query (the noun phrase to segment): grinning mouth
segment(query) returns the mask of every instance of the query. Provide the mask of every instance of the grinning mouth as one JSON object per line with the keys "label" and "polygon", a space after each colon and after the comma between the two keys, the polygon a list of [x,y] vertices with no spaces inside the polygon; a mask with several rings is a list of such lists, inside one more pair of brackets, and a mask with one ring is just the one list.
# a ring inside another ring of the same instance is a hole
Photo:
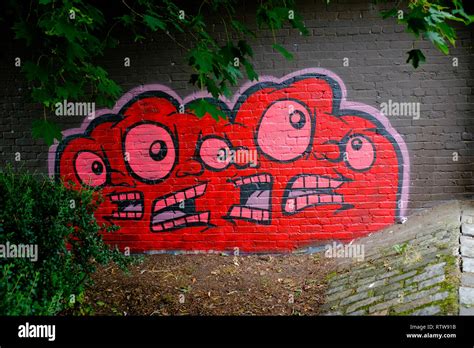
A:
{"label": "grinning mouth", "polygon": [[231,180],[236,187],[240,188],[240,204],[231,207],[226,218],[233,219],[240,219],[254,222],[262,224],[269,224],[271,221],[271,193],[273,181],[271,175],[267,174],[260,174]]}
{"label": "grinning mouth", "polygon": [[134,192],[122,193],[114,194],[110,194],[109,197],[112,203],[116,204],[118,209],[112,212],[112,218],[117,219],[125,220],[126,219],[139,219],[143,217],[143,193],[136,191]]}
{"label": "grinning mouth", "polygon": [[160,232],[192,226],[208,225],[210,215],[209,211],[201,212],[196,212],[195,207],[195,198],[203,195],[207,187],[207,183],[203,183],[165,196],[156,199],[152,205],[151,228],[152,232]]}
{"label": "grinning mouth", "polygon": [[314,175],[310,174],[308,175],[299,175],[292,178],[288,183],[284,194],[284,198],[282,204],[282,209],[285,214],[294,214],[306,208],[323,205],[342,205],[341,210],[349,209],[353,206],[344,203],[343,195],[335,193],[335,189],[339,188],[345,182],[351,180],[340,175],[339,179],[326,176]]}

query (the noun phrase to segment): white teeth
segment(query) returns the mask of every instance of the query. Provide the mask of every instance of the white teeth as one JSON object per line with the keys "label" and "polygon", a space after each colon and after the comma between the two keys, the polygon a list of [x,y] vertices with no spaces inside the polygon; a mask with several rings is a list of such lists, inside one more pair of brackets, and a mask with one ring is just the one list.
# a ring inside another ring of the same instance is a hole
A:
{"label": "white teeth", "polygon": [[[130,192],[126,193],[114,194],[109,196],[112,202],[117,204],[123,201],[138,201],[142,199],[142,195],[141,192]],[[143,217],[143,211],[115,211],[112,213],[112,217],[118,219],[139,219]],[[141,202],[142,210],[143,208],[143,202]]]}
{"label": "white teeth", "polygon": [[309,195],[304,195],[292,198],[288,198],[285,205],[285,212],[292,212],[299,211],[309,206],[322,205],[335,204],[339,204],[343,203],[343,196],[336,194],[307,194]]}
{"label": "white teeth", "polygon": [[151,226],[151,230],[155,232],[163,231],[184,225],[189,224],[195,224],[200,223],[204,225],[209,222],[209,212],[204,212],[202,213],[196,214],[169,220],[154,224]]}
{"label": "white teeth", "polygon": [[[266,209],[261,209],[247,206],[243,205],[244,206],[233,205],[228,213],[228,217],[236,219],[240,219],[252,221],[263,222],[270,222],[270,211]],[[268,174],[260,174],[256,175],[253,175],[232,180],[236,188],[237,187],[248,184],[255,183],[272,183],[272,176]]]}
{"label": "white teeth", "polygon": [[314,175],[306,175],[298,177],[293,183],[292,189],[321,189],[330,188],[335,189],[342,185],[344,181],[324,176]]}
{"label": "white teeth", "polygon": [[[152,213],[158,212],[168,207],[192,198],[198,197],[204,194],[207,187],[207,182],[190,188],[188,188],[161,198],[156,200],[153,206]],[[206,225],[209,221],[209,212],[199,213],[190,215],[182,216],[172,219],[155,223],[151,225],[151,230],[154,232],[158,232],[189,225],[197,224]]]}
{"label": "white teeth", "polygon": [[205,183],[186,189],[180,191],[156,200],[153,206],[153,212],[159,211],[167,207],[184,201],[187,199],[198,197],[204,194],[208,183]]}
{"label": "white teeth", "polygon": [[256,175],[240,178],[233,180],[233,182],[236,187],[252,183],[270,183],[271,181],[271,176],[267,174],[259,174],[261,175]]}
{"label": "white teeth", "polygon": [[247,220],[260,221],[270,221],[270,212],[267,210],[242,206],[236,206],[234,205],[229,212],[228,216],[234,218],[238,218]]}
{"label": "white teeth", "polygon": [[143,214],[142,212],[116,212],[116,211],[112,213],[112,217],[114,218],[123,219],[137,219],[142,218]]}
{"label": "white teeth", "polygon": [[140,200],[141,198],[141,193],[137,192],[129,192],[131,193],[126,193],[114,194],[109,196],[112,202],[124,201],[131,200]]}

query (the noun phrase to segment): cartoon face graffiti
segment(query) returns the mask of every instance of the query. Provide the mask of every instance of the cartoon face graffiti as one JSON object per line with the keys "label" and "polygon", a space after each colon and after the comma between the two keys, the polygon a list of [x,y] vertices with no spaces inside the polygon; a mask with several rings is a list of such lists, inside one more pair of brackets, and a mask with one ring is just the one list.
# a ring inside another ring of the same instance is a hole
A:
{"label": "cartoon face graffiti", "polygon": [[265,81],[247,88],[240,94],[231,109],[226,103],[213,100],[228,116],[228,121],[215,122],[209,115],[200,120],[177,97],[154,88],[136,95],[111,113],[102,115],[91,122],[85,131],[68,136],[56,149],[55,174],[79,185],[101,188],[105,198],[96,215],[99,221],[104,220],[121,225],[121,231],[103,236],[108,242],[137,251],[154,250],[206,250],[283,251],[329,239],[351,239],[380,229],[394,222],[401,214],[399,202],[403,201],[406,160],[401,139],[381,117],[364,111],[359,107],[345,108],[343,91],[340,83],[328,75],[314,70],[277,81]]}

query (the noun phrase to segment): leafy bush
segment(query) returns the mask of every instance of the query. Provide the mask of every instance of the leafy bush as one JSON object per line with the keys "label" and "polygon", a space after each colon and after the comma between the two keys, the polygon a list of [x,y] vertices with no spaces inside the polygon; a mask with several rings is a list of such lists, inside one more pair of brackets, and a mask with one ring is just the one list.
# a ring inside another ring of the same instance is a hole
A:
{"label": "leafy bush", "polygon": [[0,245],[38,245],[38,258],[36,262],[26,258],[4,258],[0,258],[0,315],[53,315],[66,308],[70,308],[76,297],[80,298],[98,264],[106,264],[113,261],[123,267],[127,264],[127,258],[118,251],[110,249],[103,241],[101,233],[110,233],[117,229],[110,226],[99,226],[93,214],[101,200],[99,192],[81,188],[75,189],[66,187],[60,182],[55,182],[44,176],[38,176],[23,172],[19,172],[7,167],[0,175]]}

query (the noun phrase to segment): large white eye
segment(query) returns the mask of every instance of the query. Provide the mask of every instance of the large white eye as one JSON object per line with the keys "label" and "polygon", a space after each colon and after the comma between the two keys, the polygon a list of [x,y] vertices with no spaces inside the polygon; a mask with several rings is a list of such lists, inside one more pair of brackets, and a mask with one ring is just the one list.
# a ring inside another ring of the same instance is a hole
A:
{"label": "large white eye", "polygon": [[103,159],[97,154],[93,152],[89,151],[80,151],[76,156],[74,163],[74,168],[78,177],[82,183],[89,186],[96,187],[100,186],[106,183],[107,176],[107,172],[105,163]]}
{"label": "large white eye", "polygon": [[161,125],[153,123],[143,123],[129,129],[125,137],[124,146],[125,160],[133,175],[139,179],[146,182],[150,181],[152,182],[160,180],[168,176],[171,172],[175,164],[177,157],[174,139],[171,133],[168,129]]}
{"label": "large white eye", "polygon": [[348,166],[352,169],[356,171],[363,171],[369,169],[375,161],[375,148],[372,142],[368,138],[364,136],[359,134],[355,134],[350,137],[347,141],[345,148],[345,161]]}
{"label": "large white eye", "polygon": [[206,167],[210,169],[218,170],[222,170],[226,168],[230,163],[230,145],[223,138],[217,137],[209,137],[203,140],[199,148],[199,156]]}
{"label": "large white eye", "polygon": [[312,142],[313,128],[311,117],[306,107],[299,102],[292,100],[281,100],[273,103],[264,113],[258,127],[256,141],[259,148],[266,156],[273,160],[285,162],[295,160],[305,154],[309,149]]}

